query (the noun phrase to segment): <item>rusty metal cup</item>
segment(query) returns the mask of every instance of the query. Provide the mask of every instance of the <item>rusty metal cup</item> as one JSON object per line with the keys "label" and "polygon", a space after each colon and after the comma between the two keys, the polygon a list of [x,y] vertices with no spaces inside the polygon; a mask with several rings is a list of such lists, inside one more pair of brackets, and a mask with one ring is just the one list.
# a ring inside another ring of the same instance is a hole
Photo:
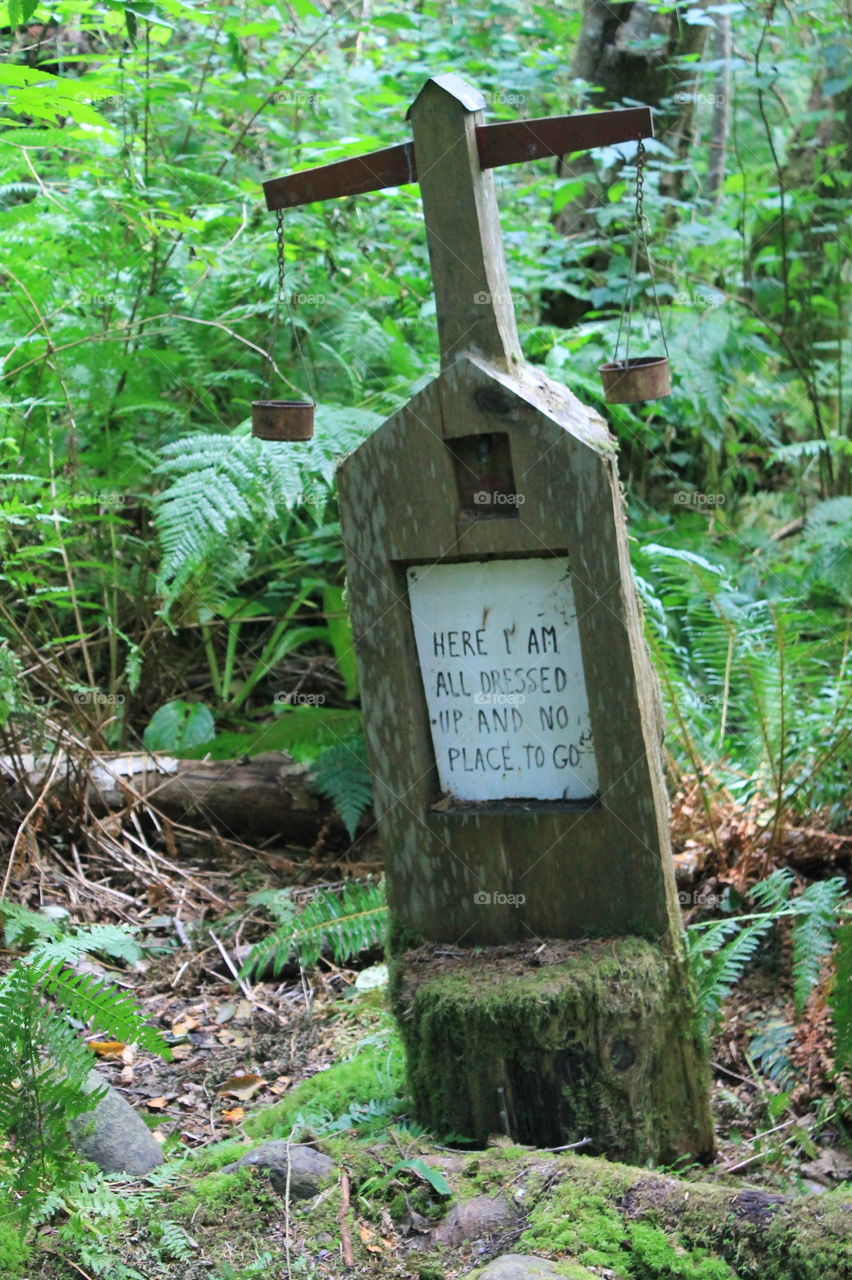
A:
{"label": "rusty metal cup", "polygon": [[273,441],[306,441],[312,439],[315,407],[313,402],[271,400],[252,402],[252,437]]}
{"label": "rusty metal cup", "polygon": [[605,363],[598,368],[603,386],[605,402],[610,403],[631,403],[651,400],[669,395],[671,388],[669,363],[666,357],[649,356]]}

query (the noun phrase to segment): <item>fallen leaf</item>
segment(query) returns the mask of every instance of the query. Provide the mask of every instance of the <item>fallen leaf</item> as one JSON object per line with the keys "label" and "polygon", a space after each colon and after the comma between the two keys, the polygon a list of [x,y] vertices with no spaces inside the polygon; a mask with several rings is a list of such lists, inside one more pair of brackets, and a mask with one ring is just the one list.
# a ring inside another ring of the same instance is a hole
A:
{"label": "fallen leaf", "polygon": [[217,1090],[217,1097],[234,1097],[241,1101],[250,1100],[258,1091],[266,1086],[266,1079],[252,1073],[241,1073],[229,1077]]}
{"label": "fallen leaf", "polygon": [[127,1047],[124,1042],[116,1041],[90,1041],[88,1044],[90,1049],[97,1055],[104,1058],[119,1058]]}
{"label": "fallen leaf", "polygon": [[236,1012],[236,1006],[232,1003],[226,1003],[218,1007],[215,1016],[215,1022],[220,1025],[224,1024],[232,1019]]}
{"label": "fallen leaf", "polygon": [[197,1019],[185,1015],[172,1020],[171,1029],[173,1035],[180,1036],[186,1035],[190,1031],[196,1029],[200,1025]]}
{"label": "fallen leaf", "polygon": [[168,1106],[169,1100],[166,1096],[160,1096],[162,1097],[151,1098],[146,1101],[146,1105],[149,1109],[156,1110],[162,1110]]}
{"label": "fallen leaf", "polygon": [[358,1225],[359,1236],[367,1251],[374,1254],[381,1253],[381,1247],[373,1242],[375,1234],[372,1230],[360,1221]]}
{"label": "fallen leaf", "polygon": [[246,1113],[242,1107],[236,1107],[231,1109],[223,1111],[221,1118],[226,1123],[235,1125],[241,1123]]}

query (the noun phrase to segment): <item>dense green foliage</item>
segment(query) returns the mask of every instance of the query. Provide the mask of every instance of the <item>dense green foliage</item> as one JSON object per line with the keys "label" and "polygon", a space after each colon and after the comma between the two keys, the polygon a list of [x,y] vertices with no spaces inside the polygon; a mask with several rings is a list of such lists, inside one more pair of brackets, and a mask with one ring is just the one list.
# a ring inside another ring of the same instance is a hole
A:
{"label": "dense green foliage", "polygon": [[[282,9],[162,1],[142,13],[117,1],[62,0],[50,10],[64,35],[21,28],[0,77],[8,93],[0,138],[0,257],[10,303],[0,321],[6,478],[0,506],[0,709],[32,736],[45,704],[96,743],[134,745],[159,706],[172,708],[153,730],[156,745],[189,746],[183,702],[206,704],[205,736],[272,716],[316,694],[313,674],[338,672],[340,702],[356,695],[346,617],[332,465],[436,367],[435,316],[416,187],[296,209],[286,217],[287,296],[296,327],[274,328],[275,229],[260,200],[261,179],[403,139],[405,109],[428,74],[451,65],[485,91],[490,119],[577,110],[589,88],[569,74],[582,16],[541,3],[374,5],[364,11],[301,0]],[[637,553],[680,764],[785,807],[843,809],[846,615],[852,597],[849,478],[849,302],[840,228],[848,205],[850,100],[842,8],[817,0],[796,12],[734,4],[730,137],[719,195],[705,196],[719,62],[676,54],[659,118],[668,122],[685,91],[698,104],[689,154],[662,128],[651,145],[646,210],[676,378],[669,401],[607,411],[621,443]],[[600,400],[594,369],[611,350],[629,259],[631,148],[605,148],[593,156],[594,205],[568,249],[550,219],[578,196],[578,182],[539,162],[497,173],[511,282],[527,354],[588,399]],[[308,447],[263,446],[248,438],[248,403],[262,391],[269,342],[282,385],[319,394],[318,440]],[[584,302],[580,322],[565,331],[541,323],[541,293],[567,288]],[[680,5],[678,24],[715,26],[718,11]],[[13,23],[43,16],[22,0],[7,7]],[[805,526],[788,539],[774,536],[799,517]]]}
{"label": "dense green foliage", "polygon": [[87,1083],[94,1057],[78,1033],[81,1026],[167,1056],[169,1051],[161,1034],[147,1024],[134,1000],[114,985],[84,971],[74,972],[73,964],[88,955],[100,955],[124,962],[136,960],[141,952],[129,929],[113,925],[72,926],[66,921],[0,899],[5,944],[24,951],[0,980],[0,1107],[0,1187],[5,1203],[0,1219],[0,1260],[7,1263],[2,1275],[18,1275],[12,1263],[25,1261],[27,1231],[63,1206],[75,1202],[81,1210],[87,1200],[100,1194],[99,1183],[90,1177],[70,1148],[69,1123],[89,1111],[102,1094]]}

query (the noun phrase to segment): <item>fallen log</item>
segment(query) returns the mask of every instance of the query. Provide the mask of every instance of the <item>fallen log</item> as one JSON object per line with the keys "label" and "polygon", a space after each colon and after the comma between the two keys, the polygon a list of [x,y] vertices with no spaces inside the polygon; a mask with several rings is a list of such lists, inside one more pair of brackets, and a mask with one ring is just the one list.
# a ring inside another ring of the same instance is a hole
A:
{"label": "fallen log", "polygon": [[[764,1189],[680,1178],[596,1157],[569,1154],[548,1155],[528,1148],[502,1147],[466,1155],[421,1153],[423,1161],[445,1175],[454,1193],[446,1217],[437,1224],[420,1218],[407,1245],[425,1254],[477,1240],[481,1252],[518,1254],[551,1257],[563,1265],[567,1274],[580,1276],[702,1276],[741,1280],[849,1280],[852,1275],[852,1205],[841,1190],[821,1195],[780,1194]],[[470,1198],[470,1192],[486,1187],[489,1195]]]}
{"label": "fallen log", "polygon": [[348,839],[331,803],[314,792],[309,781],[310,765],[296,762],[286,753],[274,752],[228,761],[181,760],[156,753],[65,755],[58,762],[25,754],[17,760],[0,756],[0,814],[18,815],[32,797],[37,796],[51,775],[50,794],[84,802],[97,815],[116,813],[143,800],[174,822],[215,828],[223,833],[248,842],[277,835],[284,844],[312,845],[321,832],[338,843]]}

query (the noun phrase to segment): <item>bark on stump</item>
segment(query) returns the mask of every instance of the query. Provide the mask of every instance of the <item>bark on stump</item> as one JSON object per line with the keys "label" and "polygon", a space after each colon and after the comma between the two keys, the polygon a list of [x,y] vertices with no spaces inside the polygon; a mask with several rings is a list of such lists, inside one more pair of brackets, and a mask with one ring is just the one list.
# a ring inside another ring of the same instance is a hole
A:
{"label": "bark on stump", "polygon": [[410,1080],[417,1119],[437,1136],[448,1133],[482,1145],[491,1134],[505,1133],[519,1144],[557,1146],[592,1137],[591,1152],[635,1164],[709,1158],[713,1149],[707,1070],[693,1022],[687,977],[682,963],[646,940],[634,938],[550,944],[540,955],[541,944],[490,948],[476,955],[453,955],[428,946],[399,956],[394,963],[392,998],[406,1044]]}

